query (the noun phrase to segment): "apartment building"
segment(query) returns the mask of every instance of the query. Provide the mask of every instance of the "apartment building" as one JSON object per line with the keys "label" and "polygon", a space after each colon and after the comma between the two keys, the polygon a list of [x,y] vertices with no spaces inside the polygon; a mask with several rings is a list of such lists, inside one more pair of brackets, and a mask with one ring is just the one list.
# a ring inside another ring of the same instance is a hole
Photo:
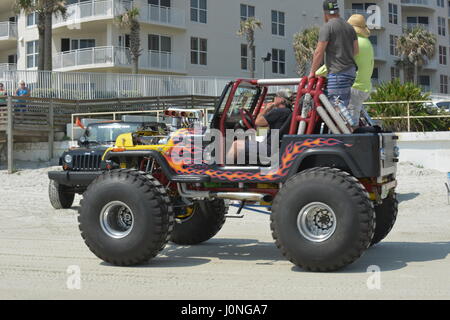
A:
{"label": "apartment building", "polygon": [[374,84],[404,76],[401,71],[395,64],[400,58],[395,46],[396,39],[406,30],[418,26],[428,30],[437,36],[436,54],[421,70],[419,76],[419,83],[425,90],[445,94],[450,93],[448,83],[450,75],[450,37],[449,30],[450,8],[450,1],[446,0],[391,0],[383,1],[379,0],[363,1],[352,1],[346,0],[341,2],[345,7],[345,18],[354,13],[364,14],[367,18],[375,14],[371,7],[375,5],[380,8],[380,22],[378,26],[370,26],[372,33],[371,38],[375,51],[375,68],[373,76]]}
{"label": "apartment building", "polygon": [[[250,62],[254,61],[256,77],[296,77],[296,65],[292,44],[293,35],[300,30],[323,23],[321,1],[291,0],[134,0],[134,5],[140,9],[142,55],[139,64],[141,73],[199,76],[249,77]],[[131,61],[129,51],[129,31],[119,28],[114,18],[131,6],[131,0],[67,0],[69,17],[65,20],[55,17],[53,28],[53,66],[55,71],[130,73]],[[417,25],[427,28],[438,36],[437,54],[421,71],[420,82],[424,87],[438,93],[448,93],[450,41],[448,24],[450,13],[449,0],[373,0],[369,2],[341,0],[340,3],[345,19],[353,13],[362,13],[368,18],[374,15],[373,4],[379,8],[380,17],[372,28],[371,40],[375,46],[376,67],[373,78],[375,83],[403,76],[395,63],[399,58],[394,45],[396,38],[407,28]],[[1,0],[0,5],[0,69],[36,70],[37,66],[38,38],[35,15],[20,15],[16,18],[12,8],[14,0]],[[263,29],[256,32],[256,53],[252,60],[246,47],[245,40],[236,34],[240,21],[253,15],[263,22]],[[262,62],[269,52],[272,61]]]}

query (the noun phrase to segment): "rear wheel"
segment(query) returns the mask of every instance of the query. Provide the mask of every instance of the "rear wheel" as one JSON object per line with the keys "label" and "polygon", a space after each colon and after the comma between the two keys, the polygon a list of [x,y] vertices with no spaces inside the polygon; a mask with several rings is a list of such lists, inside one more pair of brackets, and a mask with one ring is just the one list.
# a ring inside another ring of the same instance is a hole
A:
{"label": "rear wheel", "polygon": [[89,186],[82,199],[78,218],[81,234],[86,244],[93,253],[101,259],[112,264],[124,266],[144,263],[158,254],[165,246],[170,236],[174,221],[173,212],[165,188],[153,177],[142,172],[125,170],[119,170],[106,173],[99,177]]}
{"label": "rear wheel", "polygon": [[375,214],[367,193],[357,179],[342,171],[330,168],[315,168],[300,173],[288,180],[276,196],[272,205],[271,227],[273,237],[284,255],[297,266],[310,271],[333,271],[341,268],[357,260],[368,247],[373,237],[375,225]]}
{"label": "rear wheel", "polygon": [[395,193],[391,193],[380,205],[375,206],[376,218],[376,224],[375,233],[373,238],[371,242],[371,246],[372,246],[380,242],[389,234],[393,227],[395,223],[397,217],[398,211],[398,201]]}
{"label": "rear wheel", "polygon": [[71,207],[74,201],[75,193],[71,192],[67,192],[67,187],[58,183],[54,180],[50,180],[48,190],[49,197],[51,205],[56,209],[66,209]]}
{"label": "rear wheel", "polygon": [[199,244],[208,240],[215,236],[221,229],[225,222],[225,216],[228,210],[228,208],[222,199],[216,199],[214,200],[196,201],[192,206],[187,208],[187,212],[178,216],[178,218],[171,236],[171,241],[176,244],[183,245],[192,245]]}

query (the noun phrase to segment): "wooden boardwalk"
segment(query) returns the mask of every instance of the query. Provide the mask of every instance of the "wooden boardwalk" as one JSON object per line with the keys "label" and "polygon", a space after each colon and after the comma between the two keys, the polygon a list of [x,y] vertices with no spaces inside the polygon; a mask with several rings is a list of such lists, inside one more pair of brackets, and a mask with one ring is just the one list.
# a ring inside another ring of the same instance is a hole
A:
{"label": "wooden boardwalk", "polygon": [[68,100],[43,98],[7,97],[7,105],[0,105],[0,144],[7,145],[7,152],[8,172],[12,173],[14,170],[13,158],[14,142],[20,140],[25,141],[29,138],[36,138],[45,139],[49,143],[48,159],[51,159],[53,154],[53,145],[55,132],[65,132],[67,124],[71,122],[71,115],[77,113],[115,112],[161,110],[171,107],[186,108],[210,108],[215,106],[218,100],[218,97],[192,96],[173,96],[169,97],[151,97],[116,99],[88,100]]}

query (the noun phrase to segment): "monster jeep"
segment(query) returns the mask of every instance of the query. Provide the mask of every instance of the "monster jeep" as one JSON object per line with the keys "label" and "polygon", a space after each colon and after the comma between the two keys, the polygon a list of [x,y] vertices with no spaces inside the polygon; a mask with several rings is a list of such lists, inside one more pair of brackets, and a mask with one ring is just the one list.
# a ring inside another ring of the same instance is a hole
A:
{"label": "monster jeep", "polygon": [[[149,140],[143,132],[122,135],[117,140],[116,145],[105,152],[104,160],[120,164],[123,169],[106,171],[92,183],[84,194],[79,211],[79,227],[86,244],[99,258],[116,265],[133,265],[147,262],[161,251],[168,241],[183,245],[195,245],[213,238],[224,224],[228,208],[225,201],[232,200],[241,201],[241,208],[258,203],[271,211],[271,230],[277,246],[290,261],[305,269],[315,271],[331,271],[344,267],[359,258],[368,247],[382,240],[391,230],[397,216],[396,183],[396,164],[398,160],[397,137],[369,125],[370,121],[362,116],[361,127],[352,134],[343,118],[323,93],[325,79],[300,79],[254,80],[237,80],[227,85],[216,108],[209,128],[194,129],[191,122],[183,120],[190,117],[181,111],[172,113],[175,125],[167,137]],[[268,97],[268,91],[271,86],[297,86],[296,97],[292,112],[279,131],[280,146],[275,165],[260,161],[256,164],[232,165],[222,163],[228,147],[221,141],[213,148],[191,142],[202,141],[213,130],[220,132],[221,137],[239,127],[254,129],[256,119]],[[202,162],[188,161],[201,156]]]}
{"label": "monster jeep", "polygon": [[[89,124],[78,141],[79,147],[75,147],[65,151],[59,159],[59,163],[62,167],[64,171],[52,171],[48,173],[50,179],[48,191],[51,204],[56,209],[70,208],[73,204],[75,193],[82,194],[93,180],[101,174],[103,170],[115,168],[113,163],[101,162],[102,156],[107,149],[113,145],[117,137],[124,133],[137,131],[144,124],[140,122],[107,121],[109,122],[98,122]],[[151,125],[147,123],[147,128]]]}

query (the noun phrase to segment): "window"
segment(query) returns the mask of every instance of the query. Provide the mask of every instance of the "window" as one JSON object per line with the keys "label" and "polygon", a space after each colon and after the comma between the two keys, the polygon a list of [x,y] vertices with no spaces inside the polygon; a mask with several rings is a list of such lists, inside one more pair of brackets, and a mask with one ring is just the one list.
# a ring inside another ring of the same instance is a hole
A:
{"label": "window", "polygon": [[419,76],[418,80],[419,82],[419,86],[423,88],[424,90],[429,91],[431,90],[431,81],[430,76],[424,75],[420,76]]}
{"label": "window", "polygon": [[[241,44],[241,69],[244,70],[248,70],[250,69],[249,64],[249,54],[248,45],[246,44]],[[256,68],[256,66],[255,51],[257,50],[253,50],[253,69],[255,72]]]}
{"label": "window", "polygon": [[394,24],[398,24],[398,5],[390,3],[389,4],[389,23]]}
{"label": "window", "polygon": [[286,36],[285,35],[285,13],[283,12],[273,10],[271,11],[272,19],[272,35]]}
{"label": "window", "polygon": [[207,65],[207,39],[203,39],[199,38],[191,37],[191,64],[202,65]]}
{"label": "window", "polygon": [[162,36],[154,34],[150,34],[149,36],[148,43],[148,50],[150,51],[161,52],[165,52],[169,53],[172,52],[171,38],[166,36]]}
{"label": "window", "polygon": [[255,7],[253,6],[242,4],[240,6],[240,17],[242,21],[244,21],[251,17],[255,17]]}
{"label": "window", "polygon": [[8,55],[8,63],[11,64],[16,64],[17,62],[17,55],[13,54],[14,55]]}
{"label": "window", "polygon": [[286,60],[285,59],[285,50],[277,49],[272,49],[272,72],[275,74],[285,74],[285,64]]}
{"label": "window", "polygon": [[130,47],[130,35],[128,34],[124,34],[126,35],[119,35],[118,39],[118,43],[119,47],[131,48]]}
{"label": "window", "polygon": [[446,19],[442,17],[438,17],[438,34],[442,36],[446,36]]}
{"label": "window", "polygon": [[437,6],[444,8],[445,6],[445,0],[437,0]]}
{"label": "window", "polygon": [[39,44],[38,40],[34,41],[31,41],[26,43],[26,52],[27,64],[27,68],[34,68],[38,66],[38,55],[39,49],[38,44]]}
{"label": "window", "polygon": [[397,48],[397,44],[398,36],[392,35],[390,35],[390,54],[393,56],[399,56],[398,50]]}
{"label": "window", "polygon": [[191,0],[191,21],[202,23],[207,23],[207,0]]}
{"label": "window", "polygon": [[152,6],[166,7],[169,8],[171,7],[171,0],[148,0],[148,4]]}
{"label": "window", "polygon": [[448,94],[448,76],[446,75],[440,75],[440,93],[443,94]]}
{"label": "window", "polygon": [[396,67],[391,67],[391,80],[399,79],[400,77],[400,69]]}
{"label": "window", "polygon": [[35,12],[32,13],[27,15],[26,20],[26,26],[28,27],[35,26],[38,22],[39,15]]}
{"label": "window", "polygon": [[447,47],[443,46],[439,46],[439,63],[442,65],[447,65]]}

